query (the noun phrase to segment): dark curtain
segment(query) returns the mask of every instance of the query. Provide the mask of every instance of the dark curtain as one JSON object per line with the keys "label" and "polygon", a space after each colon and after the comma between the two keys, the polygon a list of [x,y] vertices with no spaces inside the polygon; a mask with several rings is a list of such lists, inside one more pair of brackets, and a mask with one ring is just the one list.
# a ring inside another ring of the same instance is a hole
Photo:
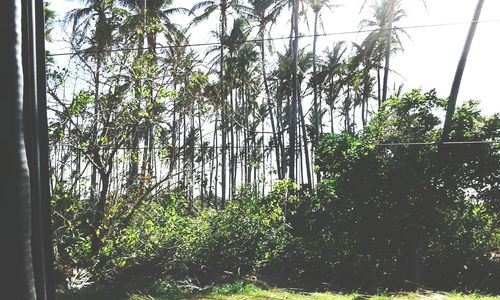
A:
{"label": "dark curtain", "polygon": [[0,194],[0,299],[54,299],[53,271],[50,223],[50,204],[48,174],[48,139],[45,90],[45,62],[43,6],[42,0],[1,0],[0,5],[0,75]]}

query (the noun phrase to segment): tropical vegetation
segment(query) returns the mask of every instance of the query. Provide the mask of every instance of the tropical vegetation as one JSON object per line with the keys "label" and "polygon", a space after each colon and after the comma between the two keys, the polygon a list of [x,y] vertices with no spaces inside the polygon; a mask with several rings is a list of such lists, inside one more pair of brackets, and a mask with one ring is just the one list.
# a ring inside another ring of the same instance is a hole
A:
{"label": "tropical vegetation", "polygon": [[[424,288],[499,293],[500,205],[500,114],[484,115],[477,101],[455,103],[465,63],[460,65],[450,100],[439,94],[446,91],[390,90],[386,81],[393,67],[389,58],[402,50],[406,32],[398,25],[406,15],[404,1],[390,0],[367,1],[374,17],[360,22],[360,28],[368,32],[360,44],[337,40],[324,50],[317,47],[322,16],[336,14],[335,1],[301,0],[202,1],[189,8],[175,7],[169,0],[85,0],[81,7],[67,13],[63,27],[70,32],[70,53],[48,53],[48,83],[52,225],[57,278],[61,288],[79,288],[91,284],[137,282],[159,277],[200,287],[250,277],[282,285],[341,291],[383,292]],[[273,40],[273,27],[284,17],[290,20],[289,44],[279,48]],[[214,42],[196,46],[189,33],[200,26],[212,26]],[[314,27],[313,45],[300,44],[302,25]],[[473,21],[462,59],[467,57],[477,23]],[[54,31],[53,13],[48,13],[47,39]],[[191,20],[189,26],[178,26],[173,20],[178,16]],[[482,4],[480,0],[475,17],[479,16]]]}

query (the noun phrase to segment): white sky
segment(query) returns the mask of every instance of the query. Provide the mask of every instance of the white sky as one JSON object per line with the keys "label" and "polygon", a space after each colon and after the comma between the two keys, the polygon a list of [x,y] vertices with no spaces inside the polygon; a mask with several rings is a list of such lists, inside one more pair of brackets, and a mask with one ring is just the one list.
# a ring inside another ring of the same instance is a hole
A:
{"label": "white sky", "polygon": [[[440,97],[447,97],[450,89],[457,63],[463,47],[468,28],[468,24],[437,27],[406,30],[413,40],[404,39],[405,51],[392,59],[391,67],[399,74],[391,74],[390,86],[403,83],[406,91],[413,88],[421,88],[425,90],[436,88]],[[459,97],[460,102],[472,99],[481,100],[483,112],[489,114],[500,111],[500,100],[497,89],[500,84],[500,0],[486,0],[481,19],[489,22],[479,23],[465,72]],[[408,16],[399,26],[405,26],[465,22],[470,22],[477,0],[426,0],[427,10],[420,0],[405,0],[404,7]],[[340,5],[331,12],[327,11],[323,12],[324,33],[352,31],[358,30],[359,21],[370,16],[370,9],[368,5],[362,14],[359,13],[363,0],[333,0],[332,3]],[[209,20],[202,25],[192,29],[191,43],[214,41],[208,32],[216,28],[215,20]],[[81,6],[81,1],[51,0],[51,6],[61,19],[70,8]],[[337,40],[358,41],[363,37],[357,34],[347,34],[319,38],[319,48],[331,45]],[[272,35],[276,37],[287,36],[289,31],[288,16],[283,16]],[[198,1],[192,0],[174,0],[173,6],[179,6],[190,8]],[[52,52],[64,52],[62,44],[58,43],[48,47]],[[302,47],[312,44],[312,39],[303,38],[300,42]],[[177,17],[176,22],[185,23],[191,19],[187,17]],[[312,33],[302,24],[301,33],[306,34]],[[308,20],[313,21],[312,15]]]}

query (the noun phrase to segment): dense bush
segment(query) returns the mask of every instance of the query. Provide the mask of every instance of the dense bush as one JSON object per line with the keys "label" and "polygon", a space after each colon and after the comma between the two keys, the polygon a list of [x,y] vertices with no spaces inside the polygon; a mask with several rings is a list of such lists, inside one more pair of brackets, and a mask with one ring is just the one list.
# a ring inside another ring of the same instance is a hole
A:
{"label": "dense bush", "polygon": [[[329,230],[326,237],[314,240],[330,240],[328,247],[336,253],[332,261],[339,265],[332,267],[329,278],[336,284],[355,286],[368,286],[401,287],[407,281],[443,288],[483,288],[499,279],[486,258],[499,246],[495,241],[495,232],[498,228],[498,198],[500,179],[500,154],[498,146],[483,144],[426,145],[421,142],[435,142],[440,133],[438,113],[445,103],[432,92],[423,95],[417,90],[399,99],[391,99],[364,132],[357,137],[342,135],[330,135],[325,137],[318,152],[318,165],[328,178],[318,189],[314,197],[329,203],[327,215],[320,216],[328,225],[321,224],[313,230]],[[498,115],[490,118],[480,117],[476,103],[470,102],[459,108],[454,120],[452,140],[465,141],[479,141],[495,139],[499,137]],[[410,143],[405,146],[391,144]]]}
{"label": "dense bush", "polygon": [[[85,216],[86,207],[78,201],[76,195],[65,194],[63,186],[53,200],[55,232],[59,265],[90,268],[102,278],[112,278],[139,265],[159,265],[162,272],[196,278],[207,283],[228,275],[267,274],[301,283],[323,282],[334,288],[393,288],[413,288],[421,284],[442,289],[479,289],[496,292],[494,283],[500,281],[499,265],[488,259],[492,252],[499,249],[500,146],[493,144],[437,144],[441,131],[439,114],[446,103],[432,92],[424,94],[414,90],[400,99],[392,98],[368,126],[356,136],[348,134],[325,135],[316,154],[316,168],[322,172],[323,180],[314,190],[298,191],[292,182],[279,181],[265,198],[257,195],[251,187],[243,186],[225,209],[217,210],[197,205],[195,201],[187,199],[184,191],[161,193],[145,200],[129,220],[122,217],[131,211],[119,201],[108,211],[104,238],[97,262],[93,264]],[[500,116],[482,117],[475,102],[468,102],[458,109],[453,124],[452,141],[486,141],[500,138]]]}

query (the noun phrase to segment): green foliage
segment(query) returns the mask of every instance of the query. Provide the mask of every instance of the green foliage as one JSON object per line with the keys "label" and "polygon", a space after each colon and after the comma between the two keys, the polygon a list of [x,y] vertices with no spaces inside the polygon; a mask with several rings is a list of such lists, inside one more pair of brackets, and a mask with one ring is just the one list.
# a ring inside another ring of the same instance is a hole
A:
{"label": "green foliage", "polygon": [[292,202],[294,197],[286,197],[293,187],[289,182],[281,182],[275,185],[274,191],[267,197],[261,198],[253,194],[251,188],[245,187],[240,189],[236,198],[222,211],[217,211],[210,209],[203,210],[196,218],[191,218],[187,231],[182,236],[180,255],[182,260],[186,261],[195,266],[195,272],[220,274],[225,271],[237,274],[245,274],[266,268],[281,252],[286,235],[286,205]]}
{"label": "green foliage", "polygon": [[[312,191],[300,191],[292,181],[278,181],[268,196],[262,197],[250,186],[242,186],[224,209],[216,210],[195,199],[189,199],[185,188],[149,195],[136,191],[120,197],[116,196],[108,208],[101,228],[102,244],[95,263],[92,259],[89,218],[93,206],[85,205],[65,184],[57,185],[53,201],[55,232],[59,263],[66,266],[91,268],[99,279],[123,277],[127,273],[136,273],[136,266],[160,266],[172,275],[193,277],[206,284],[232,276],[263,273],[302,283],[328,282],[329,286],[376,291],[381,287],[392,289],[415,288],[415,282],[428,286],[450,289],[494,291],[498,265],[489,260],[490,253],[498,248],[499,217],[500,151],[498,146],[487,144],[470,144],[451,147],[433,144],[440,136],[440,121],[436,115],[445,104],[433,91],[423,94],[416,90],[400,98],[392,98],[366,128],[356,136],[345,134],[323,136],[316,153],[316,167],[323,175],[323,181]],[[475,102],[470,102],[457,109],[451,135],[454,139],[475,141],[500,138],[500,116],[482,117]],[[392,147],[391,143],[412,142],[418,140],[429,144]],[[80,94],[82,100],[75,101],[75,108],[86,103],[87,96]],[[193,84],[203,82],[204,78],[195,76]],[[172,292],[172,287],[168,284],[158,286]]]}
{"label": "green foliage", "polygon": [[[329,179],[324,181],[314,197],[329,202],[326,224],[322,224],[314,230],[329,230],[326,236],[331,238],[320,247],[333,248],[338,255],[335,259],[339,264],[331,268],[331,275],[342,273],[342,279],[332,279],[342,285],[367,286],[382,282],[384,286],[401,286],[404,280],[437,284],[441,287],[483,288],[495,280],[494,268],[486,259],[495,248],[494,236],[498,226],[498,186],[500,153],[494,145],[458,145],[454,147],[427,145],[409,145],[405,147],[391,147],[390,143],[421,141],[435,142],[439,135],[439,119],[435,114],[446,102],[437,98],[434,92],[423,94],[415,90],[399,99],[393,98],[386,103],[382,110],[358,137],[343,135],[329,135],[323,139],[317,153],[317,165]],[[481,140],[499,137],[490,135],[492,131],[488,125],[498,117],[486,118],[480,115],[475,102],[468,102],[457,110],[453,126],[453,135],[456,140]],[[489,270],[494,273],[479,274],[479,270]],[[472,281],[479,276],[481,283]],[[316,214],[313,218],[317,220],[321,217]]]}

